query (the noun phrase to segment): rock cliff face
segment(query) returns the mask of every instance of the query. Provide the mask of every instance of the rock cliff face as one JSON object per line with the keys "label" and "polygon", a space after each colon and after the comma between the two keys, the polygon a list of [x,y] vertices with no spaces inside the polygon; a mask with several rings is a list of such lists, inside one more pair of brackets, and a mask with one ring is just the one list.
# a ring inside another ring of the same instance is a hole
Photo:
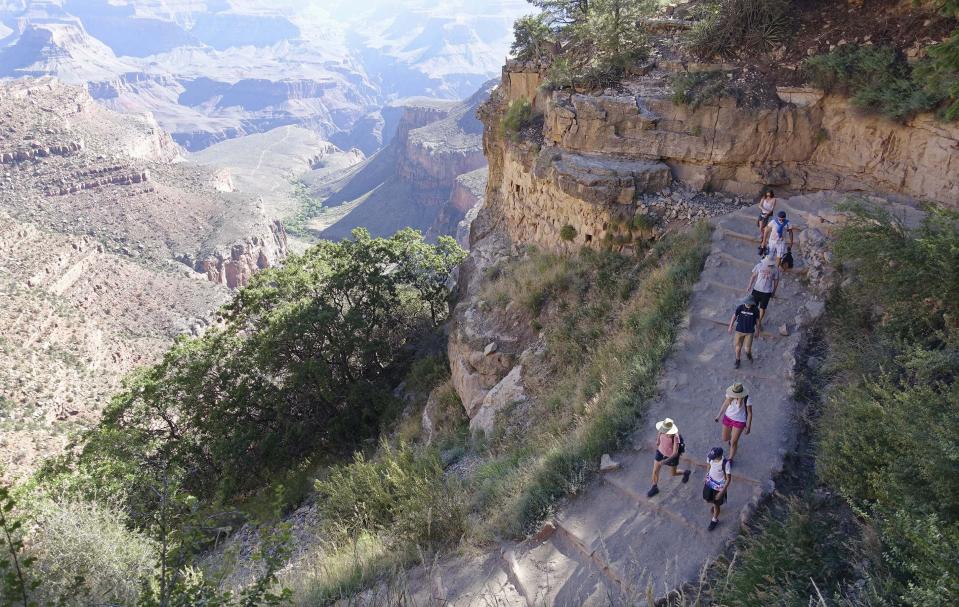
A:
{"label": "rock cliff face", "polygon": [[438,103],[434,101],[409,100],[396,128],[396,133],[387,147],[351,170],[324,202],[325,206],[357,205],[337,222],[323,230],[322,237],[336,239],[346,237],[354,227],[366,227],[375,235],[388,235],[403,227],[409,226],[425,231],[432,238],[452,233],[466,214],[455,205],[463,205],[466,199],[461,193],[456,202],[450,201],[459,176],[483,168],[486,162],[482,149],[482,125],[475,115],[477,109],[487,98],[493,83],[489,84],[468,100],[460,103]]}
{"label": "rock cliff face", "polygon": [[556,92],[547,97],[537,91],[541,76],[539,67],[512,63],[505,68],[501,90],[506,101],[529,96],[532,89],[545,116],[544,143],[569,153],[598,154],[666,162],[676,177],[695,186],[755,195],[762,186],[780,186],[793,191],[876,191],[953,204],[959,199],[959,127],[939,121],[932,115],[920,115],[904,125],[854,109],[846,99],[803,88],[779,88],[780,106],[760,109],[741,109],[732,98],[724,98],[696,109],[675,105],[669,98],[664,79],[675,66],[654,69],[646,76],[626,84],[627,92],[592,95]]}
{"label": "rock cliff face", "polygon": [[256,271],[273,267],[287,255],[287,241],[285,229],[279,220],[269,221],[269,235],[265,238],[254,235],[232,245],[220,247],[202,259],[195,262],[193,266],[196,271],[204,273],[211,282],[222,284],[232,289],[245,286]]}

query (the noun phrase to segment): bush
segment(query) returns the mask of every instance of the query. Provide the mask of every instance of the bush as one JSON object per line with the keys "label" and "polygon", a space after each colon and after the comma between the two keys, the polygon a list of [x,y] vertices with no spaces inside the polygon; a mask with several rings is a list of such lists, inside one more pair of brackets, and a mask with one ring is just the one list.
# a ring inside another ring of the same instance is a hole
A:
{"label": "bush", "polygon": [[532,0],[543,12],[537,17],[525,17],[516,23],[514,47],[520,56],[530,55],[529,49],[538,46],[531,41],[543,36],[539,28],[542,23],[549,29],[556,56],[551,64],[547,78],[549,86],[560,88],[579,86],[592,88],[612,84],[624,75],[631,65],[645,58],[648,52],[644,30],[638,24],[657,7],[655,0],[593,0],[589,2],[574,0]]}
{"label": "bush", "polygon": [[555,47],[555,43],[553,39],[553,32],[546,22],[544,15],[530,15],[519,18],[513,25],[514,40],[511,47],[511,52],[515,58],[525,61],[548,59]]}
{"label": "bush", "polygon": [[108,604],[135,605],[139,599],[142,588],[156,574],[159,555],[159,544],[139,533],[126,528],[124,515],[116,510],[97,503],[73,501],[55,503],[45,499],[33,508],[36,525],[29,542],[29,553],[35,560],[34,571],[44,579],[36,592],[40,604],[49,605],[79,606]]}
{"label": "bush", "polygon": [[560,230],[560,237],[562,241],[570,242],[574,240],[577,236],[577,232],[575,228],[571,225],[565,223]]}
{"label": "bush", "polygon": [[673,92],[671,98],[673,103],[677,105],[686,105],[695,110],[703,105],[708,104],[717,100],[727,93],[727,79],[725,73],[720,71],[705,71],[701,72],[684,72],[676,75],[670,80]]}
{"label": "bush", "polygon": [[532,112],[532,106],[528,99],[523,98],[512,101],[502,119],[502,127],[505,134],[515,141],[518,140],[520,132],[531,124]]}
{"label": "bush", "polygon": [[771,50],[785,41],[791,30],[789,12],[791,8],[789,0],[722,0],[704,5],[702,17],[690,33],[688,43],[692,51],[704,58],[723,57],[730,58],[744,53],[763,52]]}
{"label": "bush", "polygon": [[434,450],[419,451],[407,445],[400,445],[396,450],[383,441],[378,459],[369,460],[358,452],[351,464],[333,468],[327,479],[316,481],[320,514],[332,530],[344,530],[349,538],[365,532],[384,533],[401,545],[410,545],[433,549],[449,545],[460,539],[465,527],[464,511],[457,491],[444,476],[440,459]]}
{"label": "bush", "polygon": [[[919,79],[927,89],[947,100],[941,115],[945,120],[959,120],[959,27],[957,27],[946,41],[928,46],[928,54],[929,60],[918,66],[917,75]],[[946,17],[959,18],[959,2],[955,0],[936,0],[935,5]]]}
{"label": "bush", "polygon": [[901,54],[890,48],[881,47],[846,45],[828,53],[806,59],[803,70],[814,85],[828,92],[837,92],[852,96],[854,104],[860,108],[879,113],[893,120],[905,120],[920,112],[932,110],[942,102],[945,97],[942,93],[925,86],[915,76],[912,68]]}

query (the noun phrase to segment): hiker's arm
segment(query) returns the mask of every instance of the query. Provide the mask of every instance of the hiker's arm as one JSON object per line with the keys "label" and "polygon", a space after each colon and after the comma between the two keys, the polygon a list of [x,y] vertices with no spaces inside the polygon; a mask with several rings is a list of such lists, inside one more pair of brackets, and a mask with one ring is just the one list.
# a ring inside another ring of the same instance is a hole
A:
{"label": "hiker's arm", "polygon": [[775,297],[776,292],[777,292],[781,277],[779,277],[778,272],[778,268],[777,271],[777,276],[773,281],[773,290],[771,294],[771,297]]}
{"label": "hiker's arm", "polygon": [[725,478],[725,482],[723,488],[718,492],[717,497],[719,497],[725,494],[731,484],[732,475],[724,470]]}
{"label": "hiker's arm", "polygon": [[735,312],[731,319],[728,326],[728,333],[732,333],[735,321],[736,321],[737,315]]}
{"label": "hiker's arm", "polygon": [[745,432],[747,434],[749,434],[751,430],[751,426],[753,417],[752,406],[747,404],[746,407],[747,414],[747,418]]}
{"label": "hiker's arm", "polygon": [[757,277],[757,273],[755,271],[751,273],[749,281],[747,285],[746,292],[748,294],[750,293],[755,282]]}
{"label": "hiker's arm", "polygon": [[731,401],[728,397],[723,402],[719,411],[714,421],[718,422],[723,415],[726,409]]}

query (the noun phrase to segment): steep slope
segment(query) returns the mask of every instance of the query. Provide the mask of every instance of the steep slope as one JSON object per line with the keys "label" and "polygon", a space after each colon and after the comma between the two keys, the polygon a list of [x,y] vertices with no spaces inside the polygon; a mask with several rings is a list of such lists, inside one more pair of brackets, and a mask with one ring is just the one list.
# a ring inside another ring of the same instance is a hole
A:
{"label": "steep slope", "polygon": [[78,429],[93,423],[127,371],[154,361],[177,334],[199,332],[211,322],[213,313],[228,296],[227,286],[242,284],[255,269],[276,263],[286,252],[283,230],[264,216],[252,198],[219,192],[217,175],[182,162],[178,147],[151,119],[117,115],[101,108],[81,89],[46,80],[22,80],[0,85],[0,112],[4,117],[0,143],[0,269],[0,390],[2,397],[0,461],[11,476],[31,469],[42,456],[57,453]]}

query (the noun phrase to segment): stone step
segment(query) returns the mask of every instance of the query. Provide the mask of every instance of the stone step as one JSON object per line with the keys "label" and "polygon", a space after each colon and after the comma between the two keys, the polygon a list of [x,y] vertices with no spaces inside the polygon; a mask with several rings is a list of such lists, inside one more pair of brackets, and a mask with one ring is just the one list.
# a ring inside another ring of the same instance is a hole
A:
{"label": "stone step", "polygon": [[548,540],[541,542],[530,540],[502,551],[504,566],[528,606],[561,605],[607,605],[607,596],[619,594],[619,586],[604,575],[589,558],[554,532]]}

